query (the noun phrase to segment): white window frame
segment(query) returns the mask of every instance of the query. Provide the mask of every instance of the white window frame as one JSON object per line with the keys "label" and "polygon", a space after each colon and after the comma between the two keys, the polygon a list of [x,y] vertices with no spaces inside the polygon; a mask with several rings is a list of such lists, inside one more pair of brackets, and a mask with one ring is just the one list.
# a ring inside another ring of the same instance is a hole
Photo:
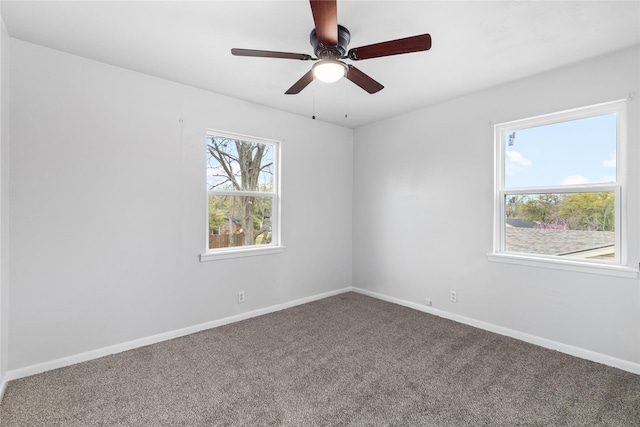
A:
{"label": "white window frame", "polygon": [[[558,269],[633,278],[638,278],[638,270],[629,267],[627,262],[626,215],[626,187],[627,113],[627,100],[620,100],[503,123],[494,125],[494,146],[495,172],[493,252],[488,254],[489,261]],[[597,116],[615,113],[617,118],[616,165],[616,183],[608,183],[511,188],[505,188],[505,136],[506,132]],[[615,258],[614,262],[598,260],[569,258],[542,254],[509,252],[505,250],[505,221],[506,215],[504,202],[506,195],[529,194],[544,194],[598,192],[615,192]]]}
{"label": "white window frame", "polygon": [[[273,192],[237,191],[229,191],[209,190],[205,181],[205,214],[204,251],[200,256],[200,262],[273,254],[284,252],[285,248],[281,242],[281,171],[280,167],[281,159],[281,141],[211,129],[207,129],[205,139],[210,136],[217,136],[232,139],[237,139],[273,146]],[[272,197],[271,226],[272,243],[266,245],[254,245],[225,248],[209,249],[209,198],[211,194],[234,196],[241,196]]]}

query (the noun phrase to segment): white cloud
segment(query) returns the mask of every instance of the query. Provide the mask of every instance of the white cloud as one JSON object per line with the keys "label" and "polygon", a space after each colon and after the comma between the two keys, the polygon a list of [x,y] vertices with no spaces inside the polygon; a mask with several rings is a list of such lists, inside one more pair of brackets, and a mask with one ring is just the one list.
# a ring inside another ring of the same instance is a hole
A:
{"label": "white cloud", "polygon": [[587,184],[591,182],[588,178],[587,178],[583,176],[579,175],[571,175],[573,176],[569,176],[565,177],[561,184],[564,185],[568,185]]}
{"label": "white cloud", "polygon": [[524,158],[522,154],[516,151],[505,151],[506,157],[507,162],[510,162],[516,165],[523,166],[527,167],[532,165],[531,161],[525,158]]}
{"label": "white cloud", "polygon": [[603,162],[603,166],[607,168],[616,168],[616,153],[614,152],[610,154],[610,158],[604,161]]}

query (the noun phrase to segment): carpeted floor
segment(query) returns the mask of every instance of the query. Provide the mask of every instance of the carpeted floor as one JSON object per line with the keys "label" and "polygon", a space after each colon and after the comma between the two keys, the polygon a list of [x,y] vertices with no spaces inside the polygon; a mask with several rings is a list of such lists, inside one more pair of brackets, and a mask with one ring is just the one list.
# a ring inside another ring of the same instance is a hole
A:
{"label": "carpeted floor", "polygon": [[10,382],[0,409],[0,426],[419,426],[640,426],[640,380],[639,376],[354,293],[347,293],[249,320]]}

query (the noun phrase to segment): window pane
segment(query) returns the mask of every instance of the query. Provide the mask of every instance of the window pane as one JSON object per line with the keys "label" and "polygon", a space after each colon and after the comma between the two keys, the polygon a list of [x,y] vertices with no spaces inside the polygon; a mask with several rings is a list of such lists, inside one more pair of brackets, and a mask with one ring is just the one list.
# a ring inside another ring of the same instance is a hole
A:
{"label": "window pane", "polygon": [[515,130],[504,131],[505,188],[514,188],[616,182],[616,113]]}
{"label": "window pane", "polygon": [[207,184],[209,190],[230,191],[261,191],[272,192],[274,188],[273,179],[273,159],[274,151],[272,145],[234,139],[211,135],[207,135]]}
{"label": "window pane", "polygon": [[530,194],[520,195],[507,194],[505,198],[505,251],[581,258],[614,260],[615,254],[615,192],[586,192],[581,193]]}
{"label": "window pane", "polygon": [[209,195],[209,249],[223,248],[252,245],[272,244],[272,225],[271,218],[273,201],[272,197],[249,197],[239,196]]}

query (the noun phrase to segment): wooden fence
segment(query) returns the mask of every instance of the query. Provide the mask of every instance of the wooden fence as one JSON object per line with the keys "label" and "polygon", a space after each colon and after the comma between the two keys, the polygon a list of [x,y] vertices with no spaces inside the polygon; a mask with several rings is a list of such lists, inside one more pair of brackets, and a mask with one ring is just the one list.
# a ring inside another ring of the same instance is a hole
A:
{"label": "wooden fence", "polygon": [[227,234],[223,234],[209,235],[209,249],[232,247],[244,245],[244,232],[241,233],[233,234],[231,235]]}

